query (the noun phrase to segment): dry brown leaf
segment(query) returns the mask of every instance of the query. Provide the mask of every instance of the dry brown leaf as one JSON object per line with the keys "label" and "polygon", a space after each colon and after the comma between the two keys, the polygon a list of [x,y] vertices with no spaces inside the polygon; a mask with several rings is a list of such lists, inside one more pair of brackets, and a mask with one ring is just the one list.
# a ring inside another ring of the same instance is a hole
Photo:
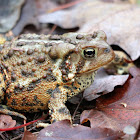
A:
{"label": "dry brown leaf", "polygon": [[[128,79],[129,75],[110,75],[106,74],[106,73],[103,68],[101,69],[99,69],[96,76],[95,75],[95,79],[91,86],[85,90],[83,95],[86,100],[90,101],[100,96],[108,93],[113,91],[115,86],[119,85],[123,85],[126,81]],[[100,93],[101,93],[102,91],[102,94],[97,94]]]}
{"label": "dry brown leaf", "polygon": [[[118,130],[123,130],[125,126],[130,125],[132,125],[140,120],[140,103],[139,105],[140,97],[140,69],[136,69],[133,74],[131,71],[131,73],[134,77],[133,79],[129,78],[125,84],[121,87],[116,88],[110,95],[104,96],[101,97],[96,100],[97,102],[96,107],[97,107],[96,111],[95,109],[87,111],[84,111],[81,116],[81,122],[85,122],[85,121],[89,120],[92,128],[97,127],[105,128],[109,128],[115,131]],[[126,104],[126,106],[122,105],[125,104]],[[138,73],[138,75],[135,74]]]}
{"label": "dry brown leaf", "polygon": [[69,121],[65,120],[66,121],[61,121],[54,123],[51,125],[47,127],[40,131],[39,135],[38,136],[37,140],[60,140],[64,139],[66,140],[71,139],[76,140],[80,139],[81,140],[99,140],[109,140],[118,139],[121,135],[122,137],[122,133],[121,133],[117,131],[113,131],[109,129],[91,128],[80,125],[72,126]]}
{"label": "dry brown leaf", "polygon": [[121,47],[131,56],[132,60],[136,60],[140,55],[140,45],[139,47],[140,41],[140,37],[139,39],[140,33],[140,7],[135,6],[130,4],[118,3],[112,3],[102,2],[98,0],[86,0],[68,10],[62,10],[48,14],[43,14],[38,17],[40,23],[52,23],[57,25],[63,28],[73,28],[78,27],[80,28],[79,32],[86,32],[90,33],[96,30],[103,30],[106,32],[108,39],[109,44],[113,44],[118,45]]}
{"label": "dry brown leaf", "polygon": [[136,7],[134,6],[130,8],[123,11],[121,11],[113,15],[109,15],[111,16],[107,18],[95,25],[90,24],[92,23],[91,21],[89,26],[89,24],[84,26],[85,27],[81,28],[79,32],[92,32],[95,30],[104,30],[107,35],[108,39],[108,43],[111,44],[119,45],[123,49],[130,55],[132,60],[136,60],[140,55],[140,37],[139,39],[140,33],[140,7]]}
{"label": "dry brown leaf", "polygon": [[15,126],[16,125],[16,121],[11,118],[13,117],[6,115],[0,115],[0,128],[4,129],[5,128],[10,128]]}
{"label": "dry brown leaf", "polygon": [[22,140],[37,140],[37,137],[30,132],[29,131],[25,131],[23,136]]}

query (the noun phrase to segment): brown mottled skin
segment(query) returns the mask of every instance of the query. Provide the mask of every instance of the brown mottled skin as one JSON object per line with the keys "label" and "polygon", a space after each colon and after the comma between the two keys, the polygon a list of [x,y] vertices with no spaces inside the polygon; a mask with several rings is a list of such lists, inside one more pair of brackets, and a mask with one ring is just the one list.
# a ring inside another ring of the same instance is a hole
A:
{"label": "brown mottled skin", "polygon": [[[65,119],[71,120],[71,116],[65,104],[68,99],[77,94],[85,89],[93,82],[96,71],[101,67],[111,62],[114,58],[114,53],[110,47],[106,42],[106,34],[102,31],[98,31],[93,34],[79,33],[68,33],[60,36],[56,35],[44,35],[28,34],[19,36],[18,38],[10,42],[6,42],[3,46],[0,47],[0,100],[1,103],[4,99],[6,101],[6,105],[11,108],[22,112],[36,112],[48,109],[52,119],[50,120],[53,122]],[[0,108],[0,112],[7,114],[10,114],[22,117],[22,118],[26,119],[24,116],[16,112],[11,112],[4,108],[1,104]]]}
{"label": "brown mottled skin", "polygon": [[129,69],[134,66],[134,63],[132,61],[124,52],[120,51],[115,51],[114,50],[115,56],[114,60],[110,63],[108,65],[104,66],[105,69],[108,74],[118,75],[127,74],[129,73]]}

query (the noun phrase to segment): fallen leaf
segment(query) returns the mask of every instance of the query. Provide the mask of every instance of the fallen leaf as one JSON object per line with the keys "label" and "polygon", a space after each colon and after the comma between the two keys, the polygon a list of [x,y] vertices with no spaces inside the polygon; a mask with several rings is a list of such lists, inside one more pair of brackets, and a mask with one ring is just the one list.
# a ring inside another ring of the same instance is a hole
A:
{"label": "fallen leaf", "polygon": [[69,121],[66,120],[62,121],[61,121],[54,123],[51,125],[47,127],[40,131],[39,136],[38,134],[37,140],[58,140],[67,139],[71,139],[78,140],[76,139],[85,140],[90,140],[90,139],[94,140],[98,139],[103,140],[111,140],[121,138],[119,137],[123,135],[122,133],[117,131],[113,131],[109,129],[91,128],[80,125],[72,126]]}
{"label": "fallen leaf", "polygon": [[22,140],[37,140],[37,137],[35,135],[28,131],[25,131],[23,135],[23,136]]}
{"label": "fallen leaf", "polygon": [[[130,55],[132,60],[136,60],[140,55],[140,45],[139,47],[140,41],[139,37],[140,35],[140,8],[132,6],[132,7],[123,11],[123,10],[105,19],[101,22],[95,25],[96,24],[92,24],[92,26],[88,25],[88,26],[86,25],[82,28],[81,28],[79,32],[92,32],[96,30],[104,30],[107,35],[109,44],[114,44],[119,46],[124,50]],[[119,24],[115,24],[118,23],[119,21]],[[91,21],[90,24],[92,23]]]}
{"label": "fallen leaf", "polygon": [[13,34],[16,36],[20,34],[23,30],[23,28],[27,25],[34,25],[38,30],[39,28],[39,24],[37,18],[36,19],[37,13],[37,8],[34,0],[26,0],[26,2],[22,9],[21,14],[21,15],[20,19],[16,25],[12,30]]}
{"label": "fallen leaf", "polygon": [[11,118],[13,117],[6,115],[0,115],[0,128],[4,129],[5,128],[10,128],[15,126],[16,125],[16,121]]}
{"label": "fallen leaf", "polygon": [[10,0],[5,1],[1,0],[0,3],[0,33],[4,33],[7,32],[13,28],[17,22],[20,17],[21,6],[23,5],[25,0],[14,0],[10,1]]}
{"label": "fallen leaf", "polygon": [[[52,23],[57,25],[63,28],[70,28],[81,27],[85,24],[94,19],[95,22],[103,18],[107,18],[108,16],[109,15],[114,13],[114,14],[118,11],[123,10],[130,7],[132,5],[128,4],[125,4],[125,8],[123,4],[121,5],[116,6],[116,4],[112,3],[106,3],[96,0],[87,0],[78,4],[73,7],[72,6],[69,10],[63,9],[65,10],[61,10],[51,13],[43,13],[37,17],[40,23]],[[114,10],[114,11],[111,10],[115,9]],[[85,10],[80,10],[83,9]]]}
{"label": "fallen leaf", "polygon": [[[125,84],[124,83],[123,87],[118,87],[111,93],[105,96],[103,96],[97,99],[96,101],[96,105],[97,109],[88,110],[83,112],[81,116],[81,123],[85,122],[85,121],[89,120],[92,128],[98,127],[105,128],[109,128],[115,131],[123,130],[125,126],[130,125],[132,125],[140,120],[140,103],[139,105],[140,97],[140,75],[138,74],[137,76],[136,73],[137,73],[140,73],[140,69],[136,69],[136,70],[135,74],[131,73],[134,78],[129,78]],[[124,103],[128,105],[125,107],[123,107],[121,103]]]}
{"label": "fallen leaf", "polygon": [[132,75],[133,77],[140,76],[140,68],[135,67],[131,67],[129,70],[129,71]]}
{"label": "fallen leaf", "polygon": [[[113,91],[115,86],[122,85],[125,83],[129,76],[130,75],[108,75],[102,67],[101,69],[99,69],[96,76],[95,75],[95,79],[92,85],[86,89],[85,90],[83,96],[86,100],[90,101],[94,99],[99,97],[100,96],[108,93]],[[98,94],[100,93],[102,92],[102,94]]]}
{"label": "fallen leaf", "polygon": [[140,7],[129,4],[123,3],[119,3],[105,2],[94,0],[86,0],[74,6],[67,10],[62,10],[47,14],[47,13],[39,15],[38,19],[40,23],[52,23],[66,29],[79,27],[79,31],[77,32],[85,32],[92,33],[96,30],[104,30],[107,35],[109,44],[113,44],[117,45],[121,47],[131,56],[132,60],[136,60],[140,55],[140,46],[139,48],[140,41],[140,37],[139,39],[140,33]]}
{"label": "fallen leaf", "polygon": [[48,13],[52,10],[50,9],[54,9],[58,7],[60,5],[55,1],[49,0],[45,1],[47,0],[39,0],[35,1],[36,3],[38,14]]}

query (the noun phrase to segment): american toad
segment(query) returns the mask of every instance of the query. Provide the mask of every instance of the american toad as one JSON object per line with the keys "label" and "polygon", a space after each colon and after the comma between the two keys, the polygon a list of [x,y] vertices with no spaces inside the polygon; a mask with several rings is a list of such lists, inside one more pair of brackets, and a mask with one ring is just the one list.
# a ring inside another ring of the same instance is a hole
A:
{"label": "american toad", "polygon": [[[96,71],[101,67],[111,62],[114,58],[114,52],[106,42],[106,34],[102,31],[98,31],[93,34],[79,33],[69,33],[62,35],[44,35],[28,34],[24,34],[20,36],[16,39],[10,42],[7,42],[2,46],[0,48],[0,102],[5,101],[7,106],[19,111],[24,112],[36,112],[48,109],[52,119],[50,120],[53,122],[60,120],[67,119],[71,120],[71,116],[65,104],[68,99],[77,94],[85,89],[93,82]],[[8,114],[16,115],[25,119],[26,119],[23,115],[16,112],[7,110],[1,104],[0,108],[0,112]]]}

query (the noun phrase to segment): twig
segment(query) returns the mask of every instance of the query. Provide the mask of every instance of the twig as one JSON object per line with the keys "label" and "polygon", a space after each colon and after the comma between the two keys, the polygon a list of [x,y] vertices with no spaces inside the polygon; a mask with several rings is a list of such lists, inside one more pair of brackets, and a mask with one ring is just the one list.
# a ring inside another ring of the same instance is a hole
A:
{"label": "twig", "polygon": [[76,108],[73,114],[72,119],[73,121],[74,119],[74,118],[79,107],[83,99],[83,96]]}
{"label": "twig", "polygon": [[135,135],[134,140],[137,140],[139,136],[140,132],[140,122],[139,120],[139,125],[137,131]]}
{"label": "twig", "polygon": [[48,33],[51,34],[52,34],[57,27],[57,25],[53,25],[53,26],[50,32]]}
{"label": "twig", "polygon": [[59,6],[49,11],[50,12],[58,11],[59,10],[63,9],[68,8],[79,3],[83,1],[86,1],[84,0],[76,0],[76,1],[65,4],[61,6]]}

